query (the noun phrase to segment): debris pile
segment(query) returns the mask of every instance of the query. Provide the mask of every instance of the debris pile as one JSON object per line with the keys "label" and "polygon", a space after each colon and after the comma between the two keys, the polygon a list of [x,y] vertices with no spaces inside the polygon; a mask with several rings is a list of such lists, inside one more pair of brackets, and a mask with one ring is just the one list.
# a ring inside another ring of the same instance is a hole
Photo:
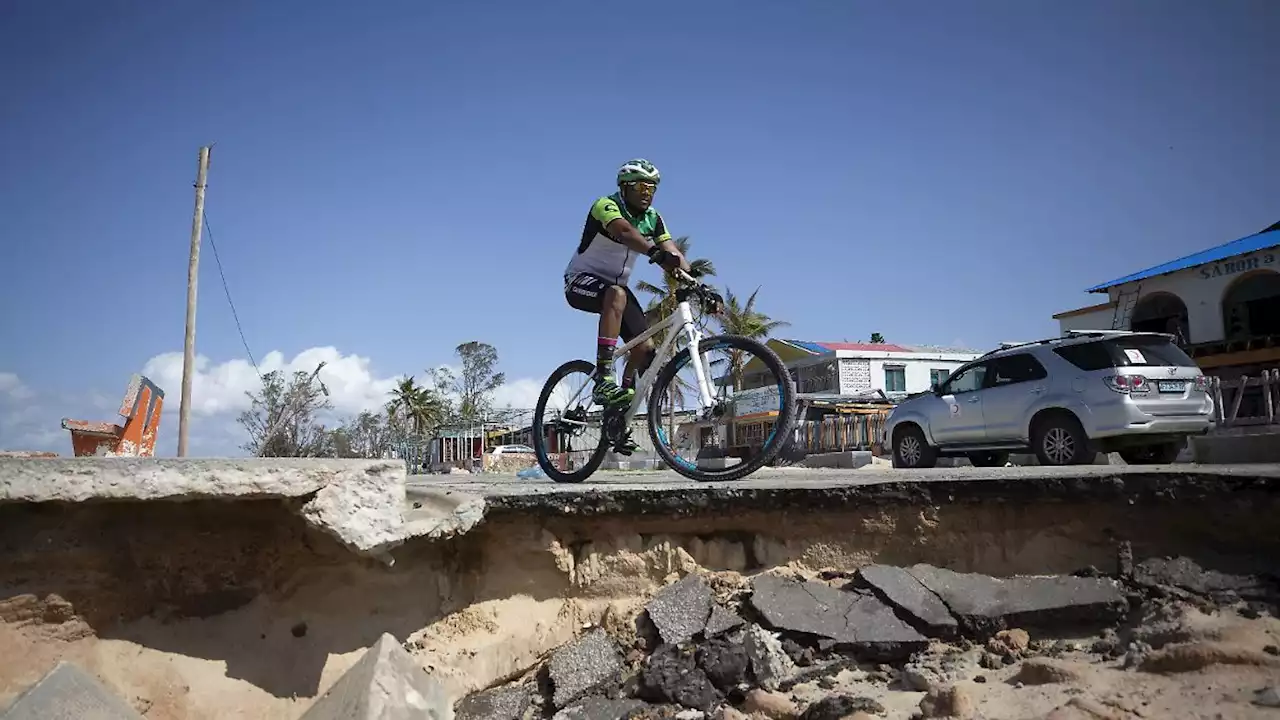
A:
{"label": "debris pile", "polygon": [[[1265,631],[1280,634],[1278,577],[1206,571],[1186,558],[1144,560],[1119,579],[1090,570],[1071,575],[998,578],[928,566],[867,566],[853,573],[827,572],[816,578],[764,573],[734,588],[714,574],[691,574],[662,588],[638,617],[634,642],[623,646],[602,628],[592,628],[554,653],[524,680],[471,695],[456,706],[458,720],[614,720],[652,718],[759,718],[813,720],[890,717],[979,717],[1114,718],[1143,717],[1117,705],[1081,696],[1081,688],[1111,686],[1094,673],[1146,674],[1156,682],[1169,675],[1220,663],[1280,673],[1280,653],[1273,644],[1257,650],[1221,642],[1231,621],[1267,620]],[[979,697],[1039,689],[1048,694],[1006,715],[979,710]],[[1277,701],[1280,692],[1275,683],[1246,689],[1254,709]]]}

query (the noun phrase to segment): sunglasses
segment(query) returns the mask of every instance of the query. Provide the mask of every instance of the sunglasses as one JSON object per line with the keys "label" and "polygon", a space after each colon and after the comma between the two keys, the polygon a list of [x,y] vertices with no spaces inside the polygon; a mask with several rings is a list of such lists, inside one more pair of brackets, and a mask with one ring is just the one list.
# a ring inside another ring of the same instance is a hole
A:
{"label": "sunglasses", "polygon": [[641,194],[648,196],[652,196],[656,191],[657,187],[657,183],[646,181],[636,181],[628,184],[629,186]]}

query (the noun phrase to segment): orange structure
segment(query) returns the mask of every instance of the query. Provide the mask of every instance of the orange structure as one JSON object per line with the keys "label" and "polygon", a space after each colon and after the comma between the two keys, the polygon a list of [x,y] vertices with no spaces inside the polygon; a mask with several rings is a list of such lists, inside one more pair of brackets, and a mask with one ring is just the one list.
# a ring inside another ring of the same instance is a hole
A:
{"label": "orange structure", "polygon": [[70,431],[74,455],[78,457],[98,456],[119,457],[153,457],[164,396],[164,392],[146,377],[136,374],[131,379],[119,412],[124,419],[124,426],[111,422],[100,422],[66,419],[62,419],[62,427]]}

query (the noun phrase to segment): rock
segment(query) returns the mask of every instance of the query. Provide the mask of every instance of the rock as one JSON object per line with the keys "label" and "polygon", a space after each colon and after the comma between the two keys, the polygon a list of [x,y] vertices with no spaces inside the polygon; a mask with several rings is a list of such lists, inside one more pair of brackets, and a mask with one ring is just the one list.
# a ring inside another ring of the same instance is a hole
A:
{"label": "rock", "polygon": [[927,639],[897,616],[892,609],[876,597],[837,589],[819,582],[801,582],[773,575],[762,575],[753,579],[750,603],[772,627],[789,631],[805,633],[832,640],[839,645],[872,653],[883,658],[902,658],[927,647]]}
{"label": "rock", "polygon": [[674,715],[675,720],[702,720],[707,715],[703,712],[698,710],[688,709],[677,711]]}
{"label": "rock", "polygon": [[898,567],[879,565],[871,565],[860,569],[857,574],[858,579],[873,588],[884,600],[900,609],[915,620],[915,626],[924,633],[944,639],[951,639],[957,634],[958,623],[941,599],[907,571]]}
{"label": "rock", "polygon": [[1259,575],[1239,575],[1204,569],[1194,561],[1185,557],[1169,558],[1149,558],[1135,565],[1133,580],[1137,584],[1152,588],[1163,587],[1175,587],[1212,600],[1218,603],[1230,603],[1240,599],[1251,600],[1273,600],[1280,596],[1275,583]]}
{"label": "rock", "polygon": [[784,638],[782,641],[782,647],[784,651],[792,660],[798,666],[804,667],[812,665],[815,661],[814,649],[802,645],[790,638]]}
{"label": "rock", "polygon": [[474,693],[461,700],[455,707],[455,720],[520,720],[531,703],[531,694],[526,688],[518,686],[506,686]]}
{"label": "rock", "polygon": [[782,682],[792,676],[796,670],[793,662],[785,653],[777,636],[755,624],[749,626],[743,634],[743,646],[749,658],[752,671],[758,685],[767,690],[776,690]]}
{"label": "rock", "polygon": [[1021,683],[1028,686],[1050,684],[1084,683],[1086,679],[1088,670],[1084,667],[1077,664],[1043,658],[1034,658],[1024,661],[1017,674],[1011,678],[1010,683]]}
{"label": "rock", "polygon": [[992,641],[1005,650],[999,654],[1012,654],[1020,657],[1027,651],[1030,645],[1030,636],[1025,630],[1019,629],[998,631]]}
{"label": "rock", "polygon": [[713,606],[713,592],[699,574],[689,574],[679,581],[665,587],[645,606],[650,619],[656,627],[663,642],[674,644],[685,642],[704,630]]}
{"label": "rock", "polygon": [[452,699],[443,683],[427,674],[392,635],[384,633],[368,651],[322,695],[313,703],[300,720],[378,720],[425,718],[448,720],[454,717]]}
{"label": "rock", "polygon": [[1106,624],[1118,619],[1127,609],[1127,601],[1118,582],[1103,578],[1086,578],[1067,576],[998,578],[972,573],[960,573],[919,563],[906,570],[941,599],[955,616],[972,631],[988,631],[1011,626],[1039,628],[1089,623]]}
{"label": "rock", "polygon": [[1167,646],[1149,653],[1137,667],[1142,671],[1156,673],[1175,673],[1196,671],[1216,664],[1243,665],[1262,667],[1280,667],[1280,659],[1258,651],[1220,643],[1208,642],[1200,642]]}
{"label": "rock", "polygon": [[752,714],[775,720],[793,720],[799,716],[799,711],[794,702],[787,696],[781,693],[755,688],[747,692],[743,705],[743,709]]}
{"label": "rock", "polygon": [[621,720],[628,717],[630,713],[647,707],[645,703],[634,699],[611,699],[598,696],[589,696],[569,707],[562,709],[553,716],[553,720]]}
{"label": "rock", "polygon": [[942,655],[922,653],[914,657],[911,662],[904,666],[899,678],[902,685],[912,690],[926,692],[934,688],[948,686],[965,679],[976,673],[977,669],[975,660],[979,657],[978,651],[962,652],[951,651]]}
{"label": "rock", "polygon": [[557,709],[565,707],[572,702],[618,677],[623,668],[621,655],[616,645],[603,629],[596,628],[553,652],[547,667],[553,689],[552,702]]}
{"label": "rock", "polygon": [[62,661],[36,683],[15,698],[6,711],[0,714],[2,720],[143,720],[141,716],[123,699],[115,694],[94,677],[73,664]]}
{"label": "rock", "polygon": [[649,658],[641,673],[638,697],[653,702],[672,702],[688,708],[708,711],[721,701],[722,697],[702,668],[698,667],[693,649],[683,650],[678,646],[667,644],[661,646]]}
{"label": "rock", "polygon": [[880,714],[885,712],[885,708],[878,702],[868,697],[857,697],[846,695],[836,695],[823,698],[810,705],[800,716],[800,720],[840,720],[856,712],[866,712]]}
{"label": "rock", "polygon": [[729,705],[723,705],[715,716],[716,720],[751,720],[746,714]]}
{"label": "rock", "polygon": [[722,637],[717,637],[706,641],[698,647],[696,657],[697,663],[715,687],[724,692],[747,680],[750,662],[746,649],[742,643],[736,643]]}
{"label": "rock", "polygon": [[736,614],[726,610],[714,604],[703,631],[704,636],[708,638],[715,637],[745,624],[744,620]]}
{"label": "rock", "polygon": [[1280,685],[1275,685],[1263,689],[1256,692],[1253,700],[1253,704],[1264,707],[1276,708],[1280,708]]}
{"label": "rock", "polygon": [[924,718],[957,718],[964,720],[974,717],[976,710],[976,704],[972,696],[964,686],[958,684],[945,688],[937,688],[931,691],[920,701],[919,708]]}

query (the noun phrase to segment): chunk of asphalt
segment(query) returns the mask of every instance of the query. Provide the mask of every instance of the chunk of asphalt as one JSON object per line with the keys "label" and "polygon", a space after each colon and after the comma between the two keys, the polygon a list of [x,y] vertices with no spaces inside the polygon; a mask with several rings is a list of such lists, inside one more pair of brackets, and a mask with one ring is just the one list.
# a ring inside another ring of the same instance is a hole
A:
{"label": "chunk of asphalt", "polygon": [[89,674],[73,664],[62,661],[42,678],[16,698],[0,716],[4,720],[142,720],[142,716],[126,702]]}
{"label": "chunk of asphalt", "polygon": [[781,630],[805,633],[834,641],[836,645],[871,654],[884,659],[904,657],[927,647],[928,639],[897,616],[892,608],[876,597],[833,588],[823,583],[811,581],[803,582],[774,575],[762,575],[753,579],[750,603],[771,626]]}
{"label": "chunk of asphalt", "polygon": [[683,650],[677,645],[666,644],[659,647],[649,658],[641,674],[638,696],[645,700],[662,703],[674,703],[685,707],[708,712],[723,699],[703,669],[698,666],[693,649]]}
{"label": "chunk of asphalt", "polygon": [[455,720],[520,720],[531,703],[531,692],[522,686],[507,686],[490,689],[471,694],[459,702],[455,707]]}
{"label": "chunk of asphalt", "polygon": [[874,589],[879,596],[915,620],[914,625],[926,634],[943,639],[952,639],[958,632],[958,623],[942,600],[906,570],[898,567],[882,565],[871,565],[858,570],[856,577]]}
{"label": "chunk of asphalt", "polygon": [[696,652],[697,663],[717,689],[726,692],[746,681],[750,664],[750,660],[743,644],[718,636],[700,644]]}
{"label": "chunk of asphalt", "polygon": [[999,578],[978,574],[957,572],[924,564],[907,567],[908,572],[941,599],[962,624],[975,631],[986,632],[1005,627],[1048,628],[1088,624],[1107,625],[1120,618],[1127,610],[1128,604],[1120,585],[1111,579],[1067,576],[1019,576]]}
{"label": "chunk of asphalt", "polygon": [[650,619],[656,627],[663,642],[675,644],[687,641],[706,627],[714,603],[712,591],[700,575],[691,574],[661,589],[645,607]]}
{"label": "chunk of asphalt", "polygon": [[712,638],[741,626],[745,623],[744,619],[734,613],[724,609],[718,605],[713,606],[702,633],[707,638]]}
{"label": "chunk of asphalt", "polygon": [[1136,564],[1132,576],[1133,582],[1148,587],[1173,586],[1221,602],[1233,602],[1240,599],[1269,601],[1280,598],[1280,587],[1260,574],[1237,574],[1202,568],[1197,562],[1185,557],[1168,558],[1148,558]]}
{"label": "chunk of asphalt", "polygon": [[425,671],[391,634],[385,632],[374,645],[345,673],[301,716],[300,720],[414,720],[418,719],[447,720],[455,716],[449,694],[444,685]]}
{"label": "chunk of asphalt", "polygon": [[648,708],[647,704],[642,701],[628,698],[618,699],[611,699],[599,696],[591,696],[583,699],[575,705],[562,709],[553,716],[553,720],[621,720],[628,717],[637,710]]}
{"label": "chunk of asphalt", "polygon": [[553,689],[552,702],[557,709],[563,708],[617,677],[623,669],[622,657],[615,643],[602,628],[596,628],[555,651],[547,666]]}

